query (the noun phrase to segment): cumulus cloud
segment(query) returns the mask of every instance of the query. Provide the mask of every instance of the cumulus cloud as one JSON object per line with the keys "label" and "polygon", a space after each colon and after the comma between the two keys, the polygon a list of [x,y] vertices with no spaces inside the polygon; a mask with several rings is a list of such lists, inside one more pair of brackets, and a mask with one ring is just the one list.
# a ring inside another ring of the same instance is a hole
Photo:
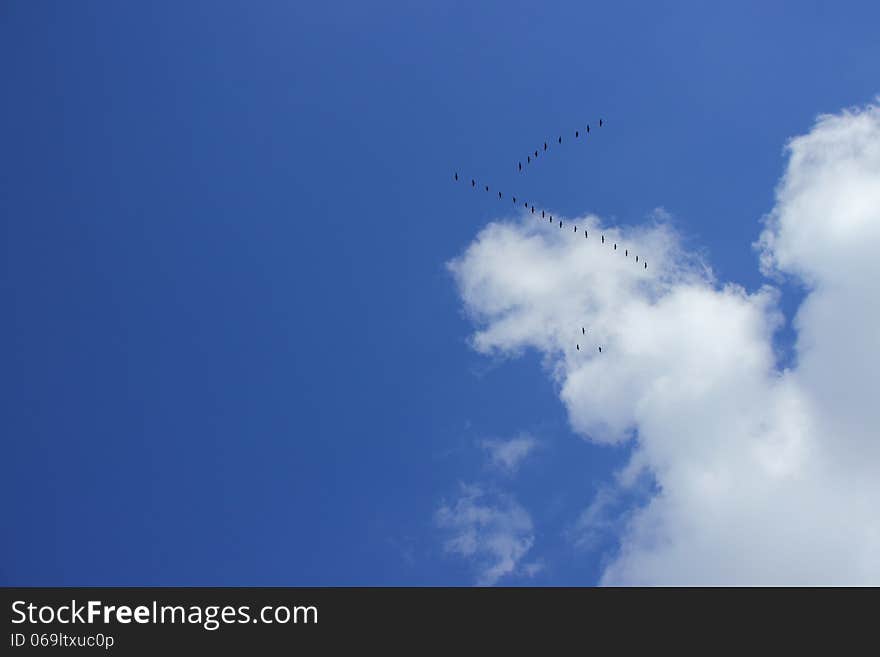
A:
{"label": "cumulus cloud", "polygon": [[[521,561],[531,549],[534,542],[533,527],[530,515],[511,496],[490,492],[477,485],[463,485],[455,502],[443,504],[436,513],[435,519],[438,526],[449,534],[443,546],[447,552],[472,560],[477,570],[477,584],[483,586],[494,585],[499,579],[517,572]],[[532,563],[523,567],[522,574],[532,576],[540,570],[540,564]]]}
{"label": "cumulus cloud", "polygon": [[[880,405],[875,403],[880,385],[880,305],[877,292],[880,269],[880,107],[870,106],[819,118],[810,132],[789,141],[787,166],[757,244],[762,269],[772,280],[787,276],[803,284],[808,292],[792,323],[796,332],[796,363],[789,369],[778,369],[771,338],[784,321],[779,309],[780,290],[771,283],[755,291],[715,280],[707,264],[683,250],[679,237],[659,212],[648,226],[632,228],[607,227],[597,215],[564,220],[579,227],[578,233],[553,229],[527,215],[514,222],[489,224],[450,266],[466,310],[476,327],[471,343],[478,352],[514,357],[527,349],[538,350],[567,410],[572,428],[594,443],[631,443],[631,462],[617,475],[615,485],[623,491],[648,475],[656,486],[647,503],[628,510],[619,532],[619,547],[601,577],[606,584],[880,584]],[[610,522],[606,511],[613,494],[606,491],[580,519],[581,527]],[[634,263],[633,252],[648,260],[648,270]]]}
{"label": "cumulus cloud", "polygon": [[485,440],[480,445],[487,451],[491,465],[505,473],[511,475],[517,472],[521,463],[534,449],[538,444],[534,438],[526,434],[521,435],[507,440]]}

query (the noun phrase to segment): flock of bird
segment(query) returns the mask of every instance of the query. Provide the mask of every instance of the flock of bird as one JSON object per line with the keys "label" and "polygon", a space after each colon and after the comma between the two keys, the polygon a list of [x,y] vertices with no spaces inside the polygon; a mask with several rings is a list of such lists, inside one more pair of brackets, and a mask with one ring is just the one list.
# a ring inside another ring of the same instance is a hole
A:
{"label": "flock of bird", "polygon": [[[540,153],[540,149],[536,149],[533,153],[528,153],[526,160],[527,165],[537,160]],[[587,124],[584,134],[584,139],[591,132],[590,124]],[[518,161],[518,171],[523,172],[524,170],[522,161]],[[543,144],[543,151],[546,152],[549,146],[546,140]],[[601,117],[598,124],[600,128],[604,126],[604,121]],[[580,130],[575,130],[575,137],[577,140],[580,136]],[[560,146],[563,140],[561,134],[558,138],[557,142]]]}
{"label": "flock of bird", "polygon": [[[550,224],[554,223],[553,216],[546,210],[531,204],[527,200],[522,200],[522,205],[528,212],[541,220],[547,219]],[[541,150],[537,149],[527,155],[526,161],[526,168],[540,156]],[[621,251],[625,257],[629,258],[629,248],[618,249],[618,244],[609,240],[608,243],[614,252]],[[634,262],[642,264],[645,270],[648,264],[643,258],[640,262],[639,255],[633,254]],[[470,178],[470,187],[475,190],[479,187],[475,178]],[[510,195],[514,206],[518,206],[517,195]],[[589,123],[582,137],[585,139],[591,131]],[[456,170],[453,177],[454,182],[462,180]],[[498,200],[504,200],[504,194],[500,191],[496,191]],[[487,194],[491,191],[489,184],[481,185]],[[600,241],[602,245],[606,244],[605,235],[600,233]],[[520,173],[525,170],[521,160],[517,168]],[[585,227],[582,231],[585,239],[589,239],[588,231]],[[575,138],[579,139],[582,133],[579,129],[574,132]],[[544,142],[542,151],[546,151],[550,148],[548,143]],[[558,220],[558,226],[561,230],[564,225],[563,220]],[[573,224],[573,234],[578,233],[578,226]],[[604,126],[604,120],[600,118],[598,124],[600,128]],[[561,144],[563,140],[561,134],[557,140],[557,144]],[[586,335],[586,327],[582,327],[582,335]],[[602,354],[602,347],[598,345],[598,352]],[[580,351],[579,341],[576,345],[576,350]],[[540,211],[540,217],[537,216]]]}

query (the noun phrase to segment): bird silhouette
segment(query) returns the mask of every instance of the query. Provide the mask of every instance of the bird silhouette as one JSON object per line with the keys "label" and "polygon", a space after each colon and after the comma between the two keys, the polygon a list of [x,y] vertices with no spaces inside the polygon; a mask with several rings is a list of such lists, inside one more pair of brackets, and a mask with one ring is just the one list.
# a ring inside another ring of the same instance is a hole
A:
{"label": "bird silhouette", "polygon": [[558,141],[559,144],[563,143],[562,142],[562,138],[563,137],[559,136]]}
{"label": "bird silhouette", "polygon": [[600,118],[599,121],[599,127],[602,127],[603,125],[603,119]]}
{"label": "bird silhouette", "polygon": [[454,175],[455,182],[456,181],[458,181],[458,176],[457,171]]}

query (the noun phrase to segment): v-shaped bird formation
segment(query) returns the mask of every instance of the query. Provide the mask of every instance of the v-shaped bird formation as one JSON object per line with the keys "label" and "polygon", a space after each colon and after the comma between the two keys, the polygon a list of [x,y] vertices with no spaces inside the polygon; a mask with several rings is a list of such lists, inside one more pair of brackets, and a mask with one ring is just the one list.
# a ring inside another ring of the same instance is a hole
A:
{"label": "v-shaped bird formation", "polygon": [[[547,210],[530,202],[515,194],[507,194],[514,206],[518,207],[520,202],[524,209],[540,221],[547,220],[551,225],[555,222],[551,213]],[[635,263],[647,270],[648,264],[644,259],[635,254],[630,254],[630,248],[618,248],[618,244],[610,240],[606,241],[604,234],[600,234],[598,244],[607,245],[612,253],[620,253],[628,260],[631,256]],[[460,177],[457,171],[453,175],[454,182],[470,182],[470,188],[474,190],[482,189],[486,193],[492,193],[500,201],[504,199],[505,195],[502,191],[496,190],[485,183],[478,184],[475,178]],[[536,149],[527,155],[524,168],[522,161],[518,162],[517,169],[520,173],[526,171],[529,165],[536,161],[541,153],[547,152],[551,146],[545,141],[542,148]],[[587,138],[591,133],[590,123],[583,132],[579,129],[574,131],[574,139]],[[590,240],[588,231],[585,226],[581,231],[585,240]],[[605,126],[605,121],[601,117],[598,122],[599,129]],[[559,230],[563,229],[565,223],[561,220],[557,220]],[[556,139],[557,146],[563,144],[563,139],[561,135]],[[572,225],[572,234],[578,234],[578,226]],[[587,328],[582,326],[582,335],[586,340]],[[576,342],[576,351],[581,351],[579,342]],[[602,353],[602,346],[598,345],[598,353]]]}

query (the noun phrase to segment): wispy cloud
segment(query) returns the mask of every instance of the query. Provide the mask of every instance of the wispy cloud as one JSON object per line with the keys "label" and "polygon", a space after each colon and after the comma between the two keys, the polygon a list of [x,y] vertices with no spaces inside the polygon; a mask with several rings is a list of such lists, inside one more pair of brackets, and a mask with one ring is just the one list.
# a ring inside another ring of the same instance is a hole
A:
{"label": "wispy cloud", "polygon": [[527,434],[523,434],[507,440],[486,440],[481,442],[481,446],[487,451],[491,465],[504,473],[511,475],[517,472],[523,460],[537,447],[538,443],[534,438]]}
{"label": "wispy cloud", "polygon": [[[520,562],[530,550],[534,542],[533,527],[530,515],[512,497],[499,493],[492,493],[477,485],[461,485],[458,497],[453,502],[441,505],[435,516],[436,524],[448,534],[444,544],[446,551],[472,561],[477,574],[476,584],[484,586],[495,584],[502,578],[516,572]],[[528,570],[532,575],[537,572],[533,564]]]}

